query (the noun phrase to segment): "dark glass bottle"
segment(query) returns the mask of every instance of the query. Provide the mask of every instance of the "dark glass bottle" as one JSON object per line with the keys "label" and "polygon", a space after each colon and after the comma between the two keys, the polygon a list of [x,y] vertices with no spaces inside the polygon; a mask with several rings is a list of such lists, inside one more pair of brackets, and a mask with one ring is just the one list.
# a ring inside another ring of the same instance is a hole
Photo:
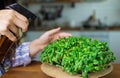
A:
{"label": "dark glass bottle", "polygon": [[15,47],[15,42],[13,42],[6,37],[7,36],[1,35],[0,38],[0,62],[2,62],[2,61],[7,54],[8,53],[12,52],[10,53],[14,52],[12,51],[15,50],[16,46]]}

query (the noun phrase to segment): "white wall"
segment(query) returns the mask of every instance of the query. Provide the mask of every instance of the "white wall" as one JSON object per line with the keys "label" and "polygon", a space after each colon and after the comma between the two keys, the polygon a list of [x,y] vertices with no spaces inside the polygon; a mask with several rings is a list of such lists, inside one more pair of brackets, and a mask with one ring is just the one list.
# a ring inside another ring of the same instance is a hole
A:
{"label": "white wall", "polygon": [[[71,8],[69,2],[68,4],[64,4],[64,6],[65,6],[62,14],[63,18],[62,16],[61,20],[73,21],[77,23],[76,25],[81,25],[81,22],[87,19],[93,12],[93,10],[96,10],[96,14],[97,18],[101,20],[103,22],[107,23],[109,25],[117,24],[118,22],[120,25],[120,0],[105,0],[107,1],[97,2],[88,2],[76,3],[76,4],[75,8]],[[37,13],[40,8],[41,7],[39,6],[43,4],[38,4],[36,5],[31,5],[30,4],[29,9],[35,13]]]}
{"label": "white wall", "polygon": [[93,10],[96,10],[96,14],[97,18],[99,18],[103,21],[110,25],[114,23],[119,23],[120,25],[120,0],[105,0],[107,1],[100,2],[96,2],[86,3],[88,2],[81,3],[77,3],[75,8],[74,9],[72,8],[66,7],[64,10],[63,14],[63,18],[66,18],[71,20],[75,20],[77,23],[87,19],[93,12]]}

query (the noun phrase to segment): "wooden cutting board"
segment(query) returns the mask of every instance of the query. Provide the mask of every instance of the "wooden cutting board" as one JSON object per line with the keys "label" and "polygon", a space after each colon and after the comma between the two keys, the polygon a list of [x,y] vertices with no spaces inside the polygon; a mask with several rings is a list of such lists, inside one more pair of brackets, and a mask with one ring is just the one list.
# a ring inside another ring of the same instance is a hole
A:
{"label": "wooden cutting board", "polygon": [[[44,63],[41,65],[41,69],[45,74],[54,78],[82,78],[81,74],[75,75],[70,75],[67,73],[62,71],[61,68],[51,65]],[[111,64],[110,67],[106,69],[100,71],[96,73],[92,73],[88,74],[89,78],[98,78],[104,76],[108,74],[113,70],[113,66]]]}

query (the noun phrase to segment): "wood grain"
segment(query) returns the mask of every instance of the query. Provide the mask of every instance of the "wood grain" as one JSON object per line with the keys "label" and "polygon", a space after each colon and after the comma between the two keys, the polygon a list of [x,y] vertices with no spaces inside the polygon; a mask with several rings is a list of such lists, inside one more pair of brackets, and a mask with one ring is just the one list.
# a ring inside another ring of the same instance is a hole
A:
{"label": "wood grain", "polygon": [[[41,63],[39,62],[32,62],[32,63],[25,67],[22,66],[18,67],[12,68],[1,77],[0,78],[50,78],[52,77],[48,76],[42,72],[40,67],[41,65]],[[120,64],[113,64],[113,68],[114,68],[112,72],[109,74],[103,77],[100,78],[120,78]],[[49,71],[51,71],[50,69]]]}

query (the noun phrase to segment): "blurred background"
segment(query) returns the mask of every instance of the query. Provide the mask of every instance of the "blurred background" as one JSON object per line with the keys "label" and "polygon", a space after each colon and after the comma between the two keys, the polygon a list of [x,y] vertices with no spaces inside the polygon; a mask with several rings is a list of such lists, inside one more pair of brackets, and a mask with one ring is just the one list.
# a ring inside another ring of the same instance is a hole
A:
{"label": "blurred background", "polygon": [[110,48],[114,53],[117,59],[115,62],[116,63],[120,63],[120,4],[119,6],[120,0],[18,0],[19,3],[30,10],[37,15],[37,19],[31,22],[30,23],[29,29],[25,36],[24,41],[29,41],[33,40],[41,35],[46,31],[57,27],[61,27],[62,29],[62,31],[68,32],[75,36],[79,36],[81,35],[92,38],[92,39],[96,39],[100,41],[104,41],[108,43],[108,45]]}

